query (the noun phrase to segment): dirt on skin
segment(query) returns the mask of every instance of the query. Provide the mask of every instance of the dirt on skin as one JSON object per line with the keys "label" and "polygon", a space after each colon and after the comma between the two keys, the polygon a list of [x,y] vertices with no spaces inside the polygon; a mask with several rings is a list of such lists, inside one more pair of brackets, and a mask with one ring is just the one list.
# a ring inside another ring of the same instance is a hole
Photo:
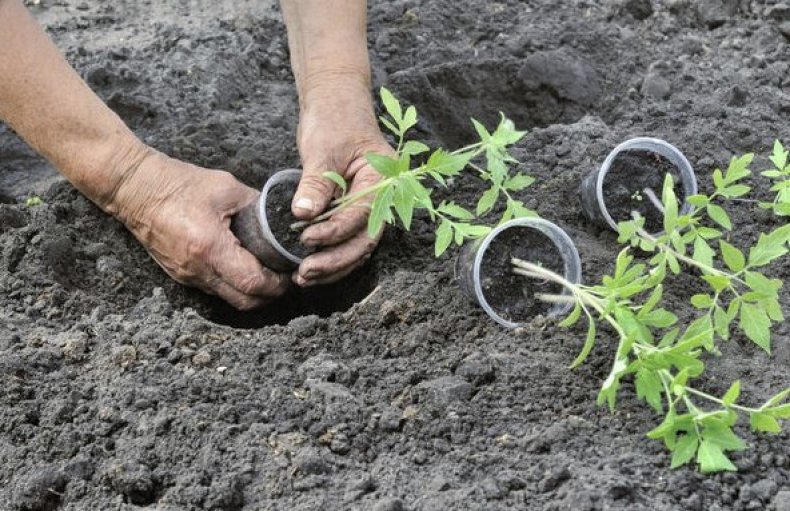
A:
{"label": "dirt on skin", "polygon": [[655,233],[662,231],[663,214],[650,199],[646,190],[651,190],[657,200],[661,201],[664,180],[667,174],[672,175],[675,183],[673,189],[681,205],[684,199],[683,189],[678,170],[667,158],[655,152],[640,150],[628,150],[618,155],[613,161],[609,170],[604,178],[603,193],[607,210],[616,223],[632,219],[632,212],[637,211],[645,220],[645,228],[648,232]]}
{"label": "dirt on skin", "polygon": [[534,229],[513,227],[499,234],[489,246],[481,261],[481,286],[486,300],[491,308],[504,319],[516,323],[527,321],[531,318],[548,312],[553,306],[536,298],[536,294],[558,294],[563,291],[562,286],[521,276],[514,273],[512,259],[516,258],[542,266],[561,275],[565,272],[561,254],[548,236]]}
{"label": "dirt on skin", "polygon": [[[644,435],[661,420],[625,385],[614,414],[593,404],[612,362],[615,339],[604,330],[587,363],[572,372],[567,367],[583,344],[584,325],[568,331],[537,320],[517,333],[500,328],[464,297],[453,283],[453,253],[436,261],[432,255],[432,226],[426,217],[415,218],[411,233],[389,229],[373,259],[374,285],[355,301],[321,303],[338,312],[260,311],[281,323],[248,330],[226,327],[236,316],[216,311],[202,294],[173,284],[120,224],[100,212],[5,129],[0,134],[0,417],[0,509],[248,510],[267,509],[436,510],[452,509],[639,510],[787,509],[790,489],[790,435],[756,436],[742,422],[737,429],[750,448],[733,456],[739,472],[704,476],[687,467],[672,471],[665,447]],[[448,1],[395,0],[370,2],[369,38],[375,87],[385,84],[424,113],[414,136],[453,147],[474,138],[469,116],[493,126],[501,109],[530,132],[512,152],[538,183],[516,196],[570,233],[581,252],[585,281],[593,282],[610,269],[619,248],[614,234],[585,222],[576,197],[580,179],[622,141],[641,134],[662,138],[681,148],[697,171],[703,192],[709,192],[712,169],[747,151],[767,154],[775,137],[790,142],[790,12],[784,3],[764,0]],[[91,0],[42,1],[31,8],[85,79],[149,144],[172,155],[208,167],[227,169],[257,189],[274,170],[299,166],[295,137],[298,110],[281,17],[275,2],[102,2]],[[703,388],[719,394],[741,377],[745,402],[757,403],[790,383],[790,347],[787,322],[776,326],[772,357],[739,336],[721,346],[723,356],[708,358]],[[729,207],[736,225],[730,241],[744,247],[778,223],[768,213],[743,202]],[[687,299],[703,286],[686,276],[667,283],[664,305],[687,319],[694,314]],[[472,176],[454,182],[458,202],[470,206],[483,186]],[[788,279],[787,259],[768,268],[770,276]],[[755,198],[767,198],[767,183],[755,176]],[[22,200],[32,193],[42,195],[43,206],[25,207]],[[787,285],[780,300],[788,305]]]}

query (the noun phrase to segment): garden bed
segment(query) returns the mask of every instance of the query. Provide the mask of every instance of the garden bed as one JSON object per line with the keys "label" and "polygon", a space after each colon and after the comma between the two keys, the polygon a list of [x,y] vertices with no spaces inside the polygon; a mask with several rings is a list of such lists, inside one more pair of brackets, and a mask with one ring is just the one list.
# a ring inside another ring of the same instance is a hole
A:
{"label": "garden bed", "polygon": [[[389,228],[370,264],[336,287],[294,294],[260,312],[237,314],[216,300],[172,283],[124,228],[60,181],[5,128],[0,129],[0,509],[29,509],[224,509],[759,509],[790,505],[790,434],[754,436],[745,423],[737,428],[751,448],[732,457],[740,472],[705,476],[689,467],[671,471],[667,451],[645,435],[658,421],[627,383],[615,414],[595,405],[595,396],[609,369],[617,339],[603,331],[585,366],[568,370],[585,337],[582,325],[568,331],[541,317],[515,332],[501,328],[464,297],[453,279],[455,248],[439,260],[433,258],[433,227],[427,218],[416,217],[411,233]],[[721,2],[635,2],[457,2],[371,1],[369,34],[375,86],[384,85],[421,112],[417,133],[424,140],[456,147],[475,138],[469,116],[493,127],[500,109],[529,133],[511,152],[538,181],[516,198],[567,230],[579,248],[586,283],[610,271],[619,247],[615,234],[586,222],[579,206],[578,182],[618,144],[631,136],[657,136],[677,146],[694,165],[702,191],[710,191],[712,169],[747,151],[767,156],[775,138],[790,142],[789,13],[769,1]],[[173,156],[204,166],[227,169],[257,189],[273,171],[299,166],[294,142],[298,108],[288,64],[284,28],[275,2],[199,3],[188,10],[166,1],[143,7],[91,1],[43,2],[33,11],[93,88],[149,143]],[[776,326],[771,358],[740,336],[721,346],[725,357],[708,359],[702,387],[720,396],[734,379],[744,378],[743,399],[756,404],[790,384],[790,346],[787,323]],[[770,213],[741,202],[731,206],[735,244],[753,244],[758,233],[779,225]],[[687,319],[693,312],[687,301],[703,285],[682,276],[666,284],[666,305]],[[461,178],[459,202],[479,196],[479,181]],[[788,281],[790,266],[785,258],[767,269],[768,275]],[[752,180],[756,197],[768,198],[767,181]],[[43,206],[24,206],[28,194],[41,194]],[[741,6],[730,17],[717,3]],[[790,303],[786,286],[780,302]]]}

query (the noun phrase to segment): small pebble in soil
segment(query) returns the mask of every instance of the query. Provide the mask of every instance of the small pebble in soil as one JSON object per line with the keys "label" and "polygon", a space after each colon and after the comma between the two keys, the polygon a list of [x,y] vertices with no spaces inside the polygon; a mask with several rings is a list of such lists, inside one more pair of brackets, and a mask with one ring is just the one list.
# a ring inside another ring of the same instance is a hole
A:
{"label": "small pebble in soil", "polygon": [[456,376],[446,376],[420,383],[417,387],[417,392],[421,397],[420,402],[425,401],[439,408],[443,408],[456,401],[466,401],[471,397],[473,389],[472,385],[464,379]]}
{"label": "small pebble in soil", "polygon": [[398,407],[387,407],[382,413],[378,423],[379,428],[385,431],[392,432],[397,431],[401,428],[401,424],[403,419],[403,413]]}
{"label": "small pebble in soil", "polygon": [[478,386],[490,383],[494,380],[494,368],[489,358],[483,353],[478,352],[464,358],[455,370],[455,374],[472,383],[473,385]]}
{"label": "small pebble in soil", "polygon": [[389,498],[383,498],[376,502],[372,508],[372,511],[402,511],[405,509],[403,503],[400,499],[387,497]]}

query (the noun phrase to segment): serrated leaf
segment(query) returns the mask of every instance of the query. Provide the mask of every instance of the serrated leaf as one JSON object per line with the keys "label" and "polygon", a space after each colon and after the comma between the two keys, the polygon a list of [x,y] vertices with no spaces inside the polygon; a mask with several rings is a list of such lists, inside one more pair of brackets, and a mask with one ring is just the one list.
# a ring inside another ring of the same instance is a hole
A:
{"label": "serrated leaf", "polygon": [[724,185],[729,185],[752,174],[748,168],[754,158],[754,154],[748,153],[738,157],[733,157],[730,162],[724,180]]}
{"label": "serrated leaf", "polygon": [[381,155],[374,153],[366,153],[365,158],[370,165],[379,173],[385,177],[396,177],[399,173],[400,161],[387,156]]}
{"label": "serrated leaf", "polygon": [[770,159],[777,169],[782,170],[786,167],[788,159],[788,151],[785,150],[783,146],[779,140],[775,140],[773,148],[773,153]]}
{"label": "serrated leaf", "polygon": [[753,271],[748,271],[744,273],[744,280],[751,289],[767,297],[776,298],[778,295],[778,291],[782,285],[782,281],[778,279],[769,279],[759,272]]}
{"label": "serrated leaf", "polygon": [[736,468],[718,445],[706,439],[700,443],[697,453],[697,459],[700,469],[703,473],[708,473],[724,471],[736,471]]}
{"label": "serrated leaf", "polygon": [[491,135],[483,125],[475,119],[473,117],[471,120],[476,131],[482,142],[487,142],[491,139]]}
{"label": "serrated leaf", "polygon": [[415,203],[414,202],[416,198],[414,195],[409,193],[408,185],[399,182],[398,185],[395,189],[393,204],[395,210],[405,230],[409,231],[411,225]]}
{"label": "serrated leaf", "polygon": [[749,303],[744,302],[741,306],[740,315],[740,327],[749,339],[770,354],[771,348],[770,328],[771,322],[766,312],[759,306]]}
{"label": "serrated leaf", "polygon": [[723,240],[719,240],[719,246],[725,263],[730,270],[737,273],[745,267],[746,261],[741,251],[732,245]]}
{"label": "serrated leaf", "polygon": [[722,398],[724,405],[729,406],[735,403],[740,395],[741,387],[740,380],[736,380],[730,387],[727,391]]}
{"label": "serrated leaf", "polygon": [[345,180],[341,175],[336,172],[332,171],[327,171],[322,174],[322,176],[331,181],[337,185],[341,190],[344,196],[347,191],[347,184]]}
{"label": "serrated leaf", "polygon": [[400,104],[391,92],[386,87],[381,87],[380,92],[381,100],[384,105],[386,110],[396,123],[400,126],[403,122],[403,117]]}
{"label": "serrated leaf", "polygon": [[476,209],[476,214],[479,216],[483,215],[490,211],[493,207],[499,195],[499,191],[496,187],[492,187],[485,191],[480,198],[477,204]]}
{"label": "serrated leaf", "polygon": [[450,245],[453,239],[453,230],[451,224],[445,220],[442,220],[436,231],[435,248],[435,257],[441,256],[447,249]]}
{"label": "serrated leaf", "polygon": [[691,461],[697,453],[697,451],[699,444],[699,440],[696,434],[690,434],[692,433],[681,436],[678,440],[673,450],[673,453],[671,463],[671,468],[677,468]]}
{"label": "serrated leaf", "polygon": [[524,174],[516,174],[506,180],[504,184],[504,188],[511,191],[520,191],[526,188],[535,182],[535,178],[531,176]]}
{"label": "serrated leaf", "polygon": [[752,430],[756,432],[775,433],[781,433],[781,427],[775,417],[774,417],[768,413],[762,412],[752,412],[750,415],[750,425]]}
{"label": "serrated leaf", "polygon": [[671,174],[666,174],[663,187],[662,200],[664,207],[663,223],[664,231],[669,234],[673,232],[677,226],[678,214],[678,203],[677,198],[674,192],[674,183]]}
{"label": "serrated leaf", "polygon": [[731,319],[721,307],[715,306],[713,317],[714,321],[714,327],[716,332],[722,339],[727,340],[729,337]]}
{"label": "serrated leaf", "polygon": [[394,193],[392,188],[385,188],[382,192],[377,194],[373,201],[369,218],[368,219],[368,236],[372,238],[377,238],[384,224],[393,220],[391,209]]}
{"label": "serrated leaf", "polygon": [[638,398],[643,399],[658,413],[663,413],[662,398],[663,386],[657,372],[642,368],[637,371],[635,379],[635,384]]}
{"label": "serrated leaf", "polygon": [[691,297],[690,302],[695,308],[702,309],[708,309],[714,304],[713,297],[707,294],[696,294]]}
{"label": "serrated leaf", "polygon": [[697,237],[694,241],[693,259],[698,262],[706,266],[711,267],[713,266],[713,260],[715,253],[706,241],[701,237]]}
{"label": "serrated leaf", "polygon": [[474,219],[474,215],[470,212],[464,208],[452,202],[443,203],[436,209],[441,213],[448,215],[460,220],[470,220]]}
{"label": "serrated leaf", "polygon": [[410,140],[403,145],[403,147],[401,150],[402,153],[412,155],[417,155],[429,151],[430,149],[428,146],[421,142]]}
{"label": "serrated leaf", "polygon": [[733,227],[730,219],[724,209],[717,205],[713,204],[708,204],[706,211],[709,217],[714,221],[729,231]]}
{"label": "serrated leaf", "polygon": [[401,130],[394,125],[390,120],[383,116],[379,116],[380,122],[394,135],[400,137],[401,135]]}
{"label": "serrated leaf", "polygon": [[417,112],[415,106],[409,106],[404,113],[401,125],[400,124],[401,129],[404,134],[412,127],[417,124]]}

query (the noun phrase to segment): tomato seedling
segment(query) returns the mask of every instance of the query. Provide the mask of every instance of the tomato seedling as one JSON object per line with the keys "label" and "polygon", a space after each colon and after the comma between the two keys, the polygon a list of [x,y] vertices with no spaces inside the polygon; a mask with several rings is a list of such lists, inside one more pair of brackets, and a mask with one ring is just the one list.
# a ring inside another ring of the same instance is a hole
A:
{"label": "tomato seedling", "polygon": [[[527,132],[515,130],[514,123],[503,115],[495,130],[491,133],[475,119],[471,119],[480,141],[452,151],[439,148],[432,151],[426,144],[415,140],[406,140],[407,133],[418,121],[416,108],[410,105],[405,110],[389,90],[382,88],[380,94],[387,115],[382,115],[379,120],[397,139],[395,157],[367,153],[366,160],[383,177],[379,182],[363,190],[349,193],[345,179],[335,171],[325,172],[324,176],[335,183],[344,194],[333,202],[330,209],[312,221],[294,223],[292,228],[298,229],[327,219],[341,210],[352,207],[370,207],[367,229],[370,237],[376,237],[385,224],[392,224],[399,220],[404,229],[410,230],[415,210],[424,210],[436,225],[434,253],[437,257],[444,253],[453,242],[460,246],[465,240],[483,237],[491,231],[491,227],[473,223],[475,219],[492,211],[499,200],[504,199],[505,207],[498,224],[514,218],[538,215],[511,194],[525,189],[535,181],[533,177],[519,172],[511,172],[510,165],[518,162],[508,153],[508,148],[520,140]],[[428,182],[445,188],[467,168],[473,169],[488,186],[477,201],[474,213],[453,201],[434,202]],[[484,159],[484,165],[478,163],[476,159]]]}

